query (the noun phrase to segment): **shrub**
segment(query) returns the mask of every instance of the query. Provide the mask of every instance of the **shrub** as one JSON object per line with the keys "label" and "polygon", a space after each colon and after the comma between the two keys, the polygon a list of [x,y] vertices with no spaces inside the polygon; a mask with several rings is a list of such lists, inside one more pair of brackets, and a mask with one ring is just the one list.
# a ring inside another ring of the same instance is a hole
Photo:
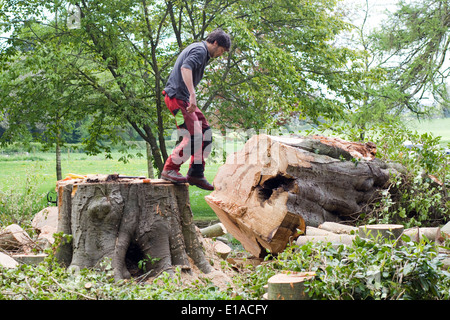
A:
{"label": "shrub", "polygon": [[25,183],[22,181],[17,181],[18,177],[11,177],[11,182],[8,187],[4,189],[0,189],[0,225],[6,226],[14,223],[20,225],[24,228],[27,228],[35,214],[43,208],[44,200],[47,194],[38,194],[38,182],[39,176],[36,168],[31,168],[27,170]]}
{"label": "shrub", "polygon": [[[450,203],[447,192],[448,182],[448,176],[450,172],[449,157],[440,143],[441,137],[435,137],[428,133],[422,134],[412,131],[398,123],[391,125],[382,125],[365,130],[363,135],[359,129],[347,125],[333,126],[333,133],[344,139],[357,142],[361,136],[365,137],[364,142],[371,141],[377,145],[377,157],[386,162],[399,164],[403,169],[400,175],[393,175],[388,186],[370,204],[358,218],[360,224],[373,223],[400,223],[406,227],[419,226],[436,226],[449,221],[449,213]],[[413,148],[408,148],[403,144],[407,141],[413,142]],[[321,130],[330,130],[325,127]]]}
{"label": "shrub", "polygon": [[300,271],[316,271],[316,276],[313,280],[306,283],[307,293],[314,299],[342,300],[393,299],[448,299],[450,295],[450,273],[442,269],[442,258],[439,254],[435,245],[427,241],[423,241],[419,243],[411,242],[409,238],[404,236],[407,244],[403,246],[397,246],[395,242],[379,243],[375,241],[367,240],[357,237],[352,246],[334,246],[330,243],[308,243],[300,247],[292,246],[279,255],[274,262],[274,268],[281,270]]}

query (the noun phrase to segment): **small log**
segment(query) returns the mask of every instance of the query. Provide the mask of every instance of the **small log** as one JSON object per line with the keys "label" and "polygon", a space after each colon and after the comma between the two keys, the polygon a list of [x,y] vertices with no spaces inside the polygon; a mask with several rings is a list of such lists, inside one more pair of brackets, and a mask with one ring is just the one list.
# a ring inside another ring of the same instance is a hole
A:
{"label": "small log", "polygon": [[24,231],[18,224],[12,224],[0,231],[0,248],[9,251],[21,251],[30,252],[34,244],[33,240],[30,237],[27,232]]}
{"label": "small log", "polygon": [[305,235],[308,236],[321,236],[336,235],[336,233],[318,228],[309,226],[307,226],[306,229]]}
{"label": "small log", "polygon": [[341,234],[354,234],[358,232],[358,228],[356,227],[351,226],[333,222],[325,222],[318,226],[319,230],[320,229],[332,232],[332,233]]}
{"label": "small log", "polygon": [[33,265],[37,265],[42,262],[44,261],[44,259],[49,255],[44,253],[40,253],[38,254],[14,254],[13,253],[12,258],[18,262],[24,264]]}
{"label": "small log", "polygon": [[48,207],[35,214],[31,224],[32,227],[42,233],[42,229],[46,226],[50,226],[56,229],[57,229],[58,219],[58,208],[56,207]]}
{"label": "small log", "polygon": [[271,277],[268,281],[268,287],[267,298],[270,300],[309,300],[309,296],[304,290],[304,282],[310,280],[314,278],[315,274],[314,272],[300,272],[298,273],[288,273],[290,274],[281,273]]}
{"label": "small log", "polygon": [[200,229],[202,236],[210,238],[219,237],[227,233],[227,231],[223,224],[222,223],[219,223]]}
{"label": "small log", "polygon": [[10,256],[4,253],[0,252],[0,267],[11,269],[15,268],[19,266],[19,263]]}
{"label": "small log", "polygon": [[343,234],[342,235],[336,234],[331,234],[327,235],[309,236],[307,235],[298,237],[296,241],[297,246],[301,246],[309,242],[318,243],[318,242],[322,242],[326,243],[330,242],[333,244],[337,244],[352,245],[354,240],[356,236],[355,235],[351,235]]}
{"label": "small log", "polygon": [[404,229],[403,225],[393,224],[375,224],[373,225],[365,225],[359,227],[359,237],[367,239],[374,239],[378,241],[382,242],[386,240],[392,241],[400,238],[403,233]]}
{"label": "small log", "polygon": [[429,240],[434,242],[441,241],[441,232],[439,227],[424,227],[422,228],[416,227],[412,228],[409,228],[405,230],[404,230],[403,234],[409,236],[413,242],[419,242],[425,237]]}
{"label": "small log", "polygon": [[221,241],[215,241],[214,244],[214,248],[215,252],[218,256],[224,260],[226,260],[231,251],[231,248],[227,245]]}

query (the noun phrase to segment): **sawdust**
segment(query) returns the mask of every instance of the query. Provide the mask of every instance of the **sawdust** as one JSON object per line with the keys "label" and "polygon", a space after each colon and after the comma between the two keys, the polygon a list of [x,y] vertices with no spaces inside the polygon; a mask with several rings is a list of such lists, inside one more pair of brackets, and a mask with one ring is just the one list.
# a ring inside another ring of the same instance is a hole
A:
{"label": "sawdust", "polygon": [[214,247],[214,240],[207,238],[201,237],[202,244],[204,249],[204,252],[206,259],[211,265],[213,269],[211,272],[206,274],[199,270],[191,260],[191,273],[183,273],[182,278],[183,284],[187,286],[197,281],[209,280],[217,287],[221,290],[225,290],[230,287],[233,287],[233,278],[238,272],[234,269],[229,267],[227,263],[223,263],[224,260],[219,257],[215,252]]}

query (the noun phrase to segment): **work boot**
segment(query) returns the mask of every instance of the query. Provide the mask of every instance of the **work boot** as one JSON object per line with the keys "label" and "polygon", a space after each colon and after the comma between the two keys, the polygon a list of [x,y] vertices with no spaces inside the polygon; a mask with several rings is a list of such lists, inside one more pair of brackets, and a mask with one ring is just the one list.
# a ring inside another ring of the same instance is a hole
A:
{"label": "work boot", "polygon": [[187,178],[186,178],[176,170],[163,170],[161,173],[161,178],[163,179],[177,184],[182,183],[188,183]]}
{"label": "work boot", "polygon": [[214,190],[214,187],[207,181],[205,177],[199,177],[191,176],[187,175],[187,180],[191,186],[192,185],[193,185],[205,190],[210,190],[210,191]]}

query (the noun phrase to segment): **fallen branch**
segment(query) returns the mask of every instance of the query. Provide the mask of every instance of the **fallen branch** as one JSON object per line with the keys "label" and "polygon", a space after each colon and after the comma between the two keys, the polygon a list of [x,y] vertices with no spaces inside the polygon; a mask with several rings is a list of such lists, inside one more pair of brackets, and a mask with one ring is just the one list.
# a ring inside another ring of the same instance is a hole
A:
{"label": "fallen branch", "polygon": [[227,231],[223,224],[221,223],[219,223],[200,229],[202,236],[210,238],[218,237],[223,235],[227,233]]}

